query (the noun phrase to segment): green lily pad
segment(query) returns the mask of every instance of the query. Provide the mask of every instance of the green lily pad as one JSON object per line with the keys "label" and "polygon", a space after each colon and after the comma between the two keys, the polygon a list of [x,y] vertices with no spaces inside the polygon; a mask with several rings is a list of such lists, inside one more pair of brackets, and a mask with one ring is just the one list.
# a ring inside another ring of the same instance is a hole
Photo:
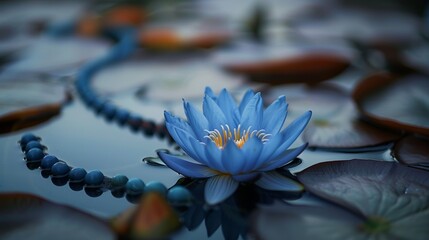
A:
{"label": "green lily pad", "polygon": [[343,89],[335,85],[329,84],[319,84],[312,87],[305,88],[299,96],[288,97],[287,100],[290,105],[290,112],[300,112],[304,109],[311,109],[313,112],[313,117],[303,134],[303,140],[309,143],[309,147],[318,148],[334,151],[365,151],[383,146],[399,138],[399,135],[386,130],[375,127],[359,119],[357,110],[353,103],[349,94]]}
{"label": "green lily pad", "polygon": [[345,207],[358,215],[365,216],[364,227],[369,229],[369,234],[384,234],[393,238],[426,239],[429,235],[429,201],[429,174],[423,171],[406,167],[397,163],[391,162],[364,160],[350,160],[348,161],[338,161],[327,163],[321,163],[311,167],[297,174],[298,178],[304,185],[307,190],[315,194]]}
{"label": "green lily pad", "polygon": [[286,233],[289,239],[423,239],[427,239],[429,235],[429,176],[425,171],[407,167],[398,163],[369,160],[348,160],[319,163],[297,174],[298,179],[302,182],[308,191],[329,201],[325,203],[295,206],[280,204],[264,207],[256,212],[253,223],[253,234],[262,239],[281,239]]}
{"label": "green lily pad", "polygon": [[410,166],[419,168],[429,170],[429,139],[425,137],[409,135],[396,142],[393,148],[393,156],[400,162]]}
{"label": "green lily pad", "polygon": [[36,77],[33,75],[24,75],[0,80],[0,133],[11,132],[39,124],[46,121],[59,114],[63,104],[67,102],[70,96],[68,93],[64,84],[50,79],[43,79]]}
{"label": "green lily pad", "polygon": [[417,75],[396,76],[385,73],[379,73],[370,76],[363,80],[356,86],[353,97],[361,114],[370,121],[379,125],[395,129],[401,131],[405,131],[425,135],[429,135],[429,98],[426,96],[429,91],[429,81],[427,76]]}
{"label": "green lily pad", "polygon": [[54,203],[34,195],[26,194],[0,194],[0,227],[0,238],[3,239],[98,239],[115,239],[116,235],[111,230],[106,222],[102,220],[70,207]]}

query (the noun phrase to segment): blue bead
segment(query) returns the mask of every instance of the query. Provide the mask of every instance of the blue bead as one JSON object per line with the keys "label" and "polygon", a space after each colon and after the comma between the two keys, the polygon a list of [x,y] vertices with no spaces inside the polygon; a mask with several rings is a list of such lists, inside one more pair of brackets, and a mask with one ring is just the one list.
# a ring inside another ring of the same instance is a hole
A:
{"label": "blue bead", "polygon": [[25,147],[25,152],[27,152],[31,149],[33,148],[37,148],[43,151],[45,147],[46,146],[44,146],[38,141],[33,140],[29,142],[28,142]]}
{"label": "blue bead", "polygon": [[104,180],[104,176],[102,172],[98,170],[94,170],[87,173],[85,177],[85,183],[90,186],[98,186],[102,184]]}
{"label": "blue bead", "polygon": [[41,168],[44,169],[49,169],[56,163],[60,161],[54,156],[52,155],[47,155],[45,156],[44,156],[41,162]]}
{"label": "blue bead", "polygon": [[26,146],[28,142],[33,141],[38,141],[41,139],[33,134],[29,133],[26,134],[24,134],[21,138],[20,143],[21,147],[25,147]]}
{"label": "blue bead", "polygon": [[128,181],[128,177],[127,177],[124,175],[117,175],[115,176],[111,179],[112,185],[114,188],[121,187],[125,186]]}
{"label": "blue bead", "polygon": [[44,157],[45,156],[42,150],[37,148],[33,148],[28,151],[25,156],[27,161],[41,161]]}
{"label": "blue bead", "polygon": [[103,109],[104,105],[108,102],[104,99],[101,99],[97,98],[97,99],[93,101],[92,105],[94,109],[98,112],[99,112]]}
{"label": "blue bead", "polygon": [[143,193],[145,185],[145,184],[141,179],[135,178],[131,178],[127,183],[125,187],[128,194],[134,194],[132,195],[139,194]]}
{"label": "blue bead", "polygon": [[154,181],[150,181],[152,182],[147,183],[144,189],[144,191],[145,193],[150,192],[155,192],[159,193],[164,196],[166,195],[167,191],[167,189],[165,185],[160,182]]}
{"label": "blue bead", "polygon": [[177,206],[189,206],[192,202],[193,197],[189,190],[184,187],[180,186],[175,186],[170,189],[169,190],[167,194],[167,198],[170,203],[171,204]]}
{"label": "blue bead", "polygon": [[134,130],[136,130],[140,128],[142,124],[143,120],[142,117],[139,116],[135,114],[130,114],[129,118],[128,119],[129,126]]}
{"label": "blue bead", "polygon": [[57,162],[51,167],[51,171],[52,175],[57,177],[59,176],[63,176],[70,172],[70,168],[66,163],[62,162]]}
{"label": "blue bead", "polygon": [[102,111],[106,117],[110,119],[113,118],[117,109],[115,106],[109,103],[106,103],[103,107]]}
{"label": "blue bead", "polygon": [[71,181],[83,181],[87,173],[85,169],[81,168],[73,168],[69,173],[69,177]]}
{"label": "blue bead", "polygon": [[119,107],[116,112],[115,116],[117,120],[120,124],[124,124],[128,119],[130,115],[130,113],[129,112],[123,109],[119,109]]}

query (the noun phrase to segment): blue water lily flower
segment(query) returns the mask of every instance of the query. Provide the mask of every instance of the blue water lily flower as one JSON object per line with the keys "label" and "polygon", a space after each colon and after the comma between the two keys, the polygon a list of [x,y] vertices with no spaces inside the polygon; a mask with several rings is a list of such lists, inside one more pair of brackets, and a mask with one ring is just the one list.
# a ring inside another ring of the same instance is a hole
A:
{"label": "blue water lily flower", "polygon": [[307,144],[296,148],[288,149],[302,132],[309,121],[311,116],[311,110],[305,113],[282,130],[283,125],[286,118],[288,105],[284,96],[280,97],[264,110],[261,94],[250,90],[246,92],[241,102],[237,105],[228,91],[224,88],[217,97],[210,88],[206,88],[203,104],[203,112],[198,111],[192,104],[184,100],[184,109],[187,118],[187,122],[175,116],[168,112],[164,112],[167,129],[175,141],[189,157],[176,156],[165,152],[158,152],[159,157],[169,167],[175,171],[187,177],[194,178],[208,178],[205,187],[205,198],[207,203],[214,204],[221,202],[233,194],[238,187],[240,182],[244,182],[256,180],[255,184],[265,189],[277,191],[303,191],[302,186],[291,179],[285,177],[273,170],[284,166],[294,159],[306,148]]}

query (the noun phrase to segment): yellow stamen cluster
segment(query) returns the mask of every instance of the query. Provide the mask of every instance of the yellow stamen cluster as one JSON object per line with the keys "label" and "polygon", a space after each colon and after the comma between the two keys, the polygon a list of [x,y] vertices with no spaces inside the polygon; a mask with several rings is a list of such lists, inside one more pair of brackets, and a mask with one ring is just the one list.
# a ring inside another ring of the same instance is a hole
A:
{"label": "yellow stamen cluster", "polygon": [[267,134],[264,129],[251,131],[251,127],[246,128],[248,129],[241,130],[241,126],[239,125],[231,131],[230,127],[226,124],[225,126],[221,125],[221,130],[215,129],[211,131],[205,130],[208,135],[204,137],[211,139],[210,140],[214,142],[219,149],[223,149],[228,141],[229,140],[233,140],[237,147],[242,148],[247,141],[251,138],[255,136],[257,137],[264,143],[268,141],[271,134]]}

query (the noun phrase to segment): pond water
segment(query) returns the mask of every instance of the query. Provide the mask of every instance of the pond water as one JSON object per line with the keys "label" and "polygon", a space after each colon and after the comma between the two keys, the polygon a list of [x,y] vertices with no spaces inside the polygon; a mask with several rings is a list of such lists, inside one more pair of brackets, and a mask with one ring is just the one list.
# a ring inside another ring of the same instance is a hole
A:
{"label": "pond water", "polygon": [[[67,182],[62,186],[55,185],[50,177],[43,177],[39,169],[31,170],[26,166],[18,141],[23,133],[30,132],[42,137],[41,143],[48,147],[48,152],[67,162],[71,166],[84,168],[88,171],[99,169],[106,175],[111,177],[118,174],[123,174],[130,178],[139,178],[146,182],[157,180],[169,187],[173,186],[180,177],[178,174],[167,168],[147,165],[141,160],[146,157],[156,156],[155,150],[163,148],[172,149],[171,145],[157,137],[148,137],[139,132],[134,132],[128,128],[106,120],[103,116],[97,115],[83,104],[80,99],[76,96],[73,101],[64,107],[60,115],[38,126],[12,133],[1,135],[0,140],[1,157],[0,166],[0,192],[22,192],[36,194],[58,203],[69,205],[103,218],[111,218],[134,205],[124,198],[115,198],[109,190],[97,197],[91,197],[84,191],[73,191]],[[390,156],[384,151],[353,154],[306,150],[300,156],[302,164],[291,169],[292,172],[299,171],[318,162],[330,160],[362,158],[384,159],[389,160]],[[202,224],[197,228],[190,231],[184,229],[174,239],[205,238],[206,234],[205,224]],[[125,99],[130,109],[137,108],[141,101]],[[220,228],[210,239],[222,239],[223,235]]]}

